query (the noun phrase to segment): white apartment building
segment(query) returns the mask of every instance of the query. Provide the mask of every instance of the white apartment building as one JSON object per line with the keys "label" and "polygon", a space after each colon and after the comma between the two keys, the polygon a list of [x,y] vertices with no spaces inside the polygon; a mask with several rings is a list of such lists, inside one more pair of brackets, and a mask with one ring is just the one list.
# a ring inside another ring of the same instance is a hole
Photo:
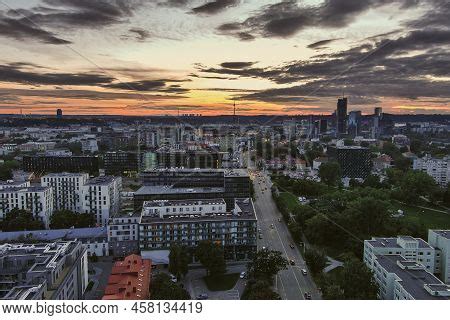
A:
{"label": "white apartment building", "polygon": [[428,272],[436,273],[436,258],[435,249],[425,241],[419,238],[415,238],[408,236],[399,236],[396,238],[374,238],[364,241],[364,262],[372,269],[377,255],[400,255],[408,261],[416,262],[422,264]]}
{"label": "white apartment building", "polygon": [[116,215],[119,211],[120,207],[120,194],[122,187],[122,177],[106,176],[100,176],[89,180],[81,187],[81,197],[82,205],[81,212],[94,214],[98,225],[107,225],[109,218]]}
{"label": "white apartment building", "polygon": [[12,180],[2,181],[0,179],[0,190],[11,188],[23,188],[30,187],[30,181],[16,181]]}
{"label": "white apartment building", "polygon": [[41,177],[41,185],[45,187],[49,186],[53,188],[54,210],[59,210],[66,209],[75,212],[81,212],[81,188],[89,179],[89,174],[85,173],[52,173]]}
{"label": "white apartment building", "polygon": [[450,299],[450,286],[446,285],[431,273],[427,271],[423,265],[414,261],[407,260],[403,256],[394,254],[390,255],[375,255],[372,263],[367,266],[373,271],[375,280],[379,286],[379,298],[387,300],[446,300]]}
{"label": "white apartment building", "polygon": [[450,285],[450,230],[429,230],[428,235],[428,243],[435,248],[437,257],[436,262],[436,273],[439,274],[442,281]]}
{"label": "white apartment building", "polygon": [[442,158],[444,159],[433,158],[429,155],[422,158],[414,159],[413,165],[413,169],[422,171],[426,173],[433,178],[436,182],[438,184],[442,187],[446,187],[450,180],[450,158],[449,156]]}
{"label": "white apartment building", "polygon": [[226,212],[226,202],[222,199],[214,199],[210,200],[197,200],[193,201],[185,200],[162,200],[146,201],[143,206],[142,216],[159,216],[159,218],[170,218],[171,216],[176,217],[182,215],[186,216],[193,215],[201,215],[206,213],[225,214]]}
{"label": "white apartment building", "polygon": [[0,190],[0,219],[3,219],[6,214],[15,208],[22,209],[29,211],[37,218],[43,222],[46,228],[48,228],[50,222],[50,218],[53,212],[53,206],[54,202],[53,197],[53,192],[51,187],[25,187],[23,188],[19,187],[17,188],[9,188]]}

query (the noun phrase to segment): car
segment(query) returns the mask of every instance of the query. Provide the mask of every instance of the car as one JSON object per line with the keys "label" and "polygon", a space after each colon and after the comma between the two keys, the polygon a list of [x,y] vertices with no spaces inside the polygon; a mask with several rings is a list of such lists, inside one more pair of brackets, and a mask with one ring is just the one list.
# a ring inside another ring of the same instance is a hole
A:
{"label": "car", "polygon": [[274,229],[274,225],[272,223],[270,226],[271,229]]}
{"label": "car", "polygon": [[311,300],[312,296],[311,298],[311,293],[307,292],[304,293],[304,298],[307,300]]}
{"label": "car", "polygon": [[278,218],[278,222],[281,222],[281,218]]}
{"label": "car", "polygon": [[203,293],[202,294],[198,294],[196,297],[196,300],[207,300],[209,298],[208,295],[209,294]]}
{"label": "car", "polygon": [[264,246],[263,245],[262,250],[266,250],[266,247]]}
{"label": "car", "polygon": [[305,269],[301,269],[302,274],[306,276],[307,274],[307,270]]}
{"label": "car", "polygon": [[263,238],[261,234],[259,234],[259,239],[262,239]]}
{"label": "car", "polygon": [[291,243],[290,242],[289,246],[291,249],[295,249],[295,246]]}
{"label": "car", "polygon": [[240,273],[240,279],[245,279],[247,277],[247,273],[244,271]]}
{"label": "car", "polygon": [[294,260],[292,259],[289,260],[290,265],[295,265],[296,264]]}
{"label": "car", "polygon": [[171,280],[173,283],[177,283],[177,277],[171,274],[170,276]]}

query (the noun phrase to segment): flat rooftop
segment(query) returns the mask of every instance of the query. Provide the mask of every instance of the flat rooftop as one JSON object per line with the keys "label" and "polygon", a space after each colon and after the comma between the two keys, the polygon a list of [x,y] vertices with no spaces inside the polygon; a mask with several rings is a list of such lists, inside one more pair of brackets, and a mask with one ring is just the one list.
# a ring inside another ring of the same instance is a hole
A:
{"label": "flat rooftop", "polygon": [[[365,240],[369,243],[374,247],[378,247],[380,248],[384,247],[389,248],[403,248],[397,244],[397,240],[398,238],[373,238],[370,240]],[[419,248],[428,248],[432,249],[432,245],[431,247],[427,242],[420,238],[415,238],[408,236],[400,236],[399,238],[402,238],[410,241],[411,240],[417,240],[419,245]]]}
{"label": "flat rooftop", "polygon": [[0,193],[21,192],[42,192],[47,190],[51,188],[52,187],[33,186],[29,186],[31,187],[13,187],[0,190]]}
{"label": "flat rooftop", "polygon": [[179,188],[168,186],[143,186],[135,192],[135,195],[153,195],[176,194],[192,194],[199,193],[197,194],[208,193],[224,193],[226,189],[215,187],[206,187],[184,188]]}
{"label": "flat rooftop", "polygon": [[143,205],[143,207],[159,207],[180,206],[205,205],[216,205],[214,204],[220,205],[220,204],[224,205],[226,204],[224,199],[220,198],[215,199],[193,200],[159,200],[145,201]]}
{"label": "flat rooftop", "polygon": [[443,237],[450,240],[450,230],[431,230],[436,233],[442,237]]}
{"label": "flat rooftop", "polygon": [[430,300],[434,299],[441,300],[448,300],[448,297],[438,296],[433,296],[425,289],[425,285],[437,285],[439,289],[443,284],[437,277],[423,269],[403,269],[397,264],[399,260],[403,265],[407,265],[408,263],[401,255],[376,255],[378,263],[388,272],[396,274],[401,280],[401,284],[406,291],[416,300]]}
{"label": "flat rooftop", "polygon": [[118,178],[114,176],[100,176],[88,180],[85,184],[86,185],[107,185],[111,183]]}
{"label": "flat rooftop", "polygon": [[231,211],[224,213],[220,213],[204,212],[196,214],[186,214],[170,215],[165,218],[161,218],[157,215],[153,216],[141,216],[141,223],[145,224],[156,223],[189,223],[197,221],[233,221],[240,220],[244,221],[249,220],[257,220],[253,203],[250,198],[241,198],[239,199],[235,199],[235,209]]}
{"label": "flat rooftop", "polygon": [[197,173],[223,173],[225,177],[240,176],[244,177],[248,177],[249,175],[247,170],[245,169],[209,169],[205,168],[203,169],[197,168],[193,169],[171,168],[166,169],[162,168],[160,169],[156,169],[144,171],[143,174],[148,173],[174,173],[174,172],[186,174]]}
{"label": "flat rooftop", "polygon": [[46,177],[73,177],[75,176],[80,177],[86,175],[86,173],[74,173],[66,172],[63,172],[59,173],[50,173],[43,176],[43,178]]}

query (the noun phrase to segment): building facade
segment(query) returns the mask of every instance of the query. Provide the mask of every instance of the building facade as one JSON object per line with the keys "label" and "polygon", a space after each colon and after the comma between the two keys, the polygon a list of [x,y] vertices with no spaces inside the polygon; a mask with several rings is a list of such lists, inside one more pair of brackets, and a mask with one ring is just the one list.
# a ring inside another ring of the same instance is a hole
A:
{"label": "building facade", "polygon": [[40,174],[50,172],[87,172],[91,174],[98,174],[99,165],[97,156],[53,156],[38,155],[34,156],[23,156],[23,170]]}
{"label": "building facade", "polygon": [[54,203],[53,208],[55,210],[61,210],[66,209],[75,212],[81,212],[81,188],[89,180],[89,174],[85,173],[52,173],[41,177],[41,186],[48,187],[52,187]]}
{"label": "building facade", "polygon": [[413,165],[413,169],[422,171],[426,173],[433,178],[436,182],[438,184],[442,187],[446,187],[450,180],[450,157],[448,156],[441,159],[436,158],[432,158],[432,157],[428,155],[422,158],[418,158],[414,159]]}
{"label": "building facade", "polygon": [[450,230],[429,230],[428,235],[428,243],[435,248],[436,252],[436,273],[439,274],[442,281],[450,285]]}
{"label": "building facade", "polygon": [[171,243],[179,243],[192,248],[197,246],[199,242],[208,240],[223,246],[225,251],[225,258],[235,260],[248,259],[256,250],[257,220],[252,200],[248,198],[244,199],[236,199],[234,209],[228,212],[224,199],[217,198],[215,199],[189,200],[163,200],[149,201],[144,203],[139,224],[139,245],[141,251],[154,250],[169,250]]}
{"label": "building facade", "polygon": [[54,210],[54,198],[52,187],[17,187],[15,188],[7,188],[0,191],[0,219],[3,219],[7,213],[16,208],[25,210],[31,212],[35,218],[41,221],[47,229],[50,223],[50,218]]}
{"label": "building facade", "polygon": [[367,148],[356,146],[338,146],[334,147],[330,147],[327,152],[329,156],[338,162],[342,170],[342,177],[351,178],[359,178],[363,179],[367,177],[370,173],[372,168],[372,164],[370,154],[370,150]]}
{"label": "building facade", "polygon": [[100,176],[89,180],[81,187],[81,197],[82,205],[81,212],[86,213],[90,213],[94,215],[98,225],[107,225],[109,218],[117,214],[120,208],[120,193],[122,189],[122,177],[106,176]]}

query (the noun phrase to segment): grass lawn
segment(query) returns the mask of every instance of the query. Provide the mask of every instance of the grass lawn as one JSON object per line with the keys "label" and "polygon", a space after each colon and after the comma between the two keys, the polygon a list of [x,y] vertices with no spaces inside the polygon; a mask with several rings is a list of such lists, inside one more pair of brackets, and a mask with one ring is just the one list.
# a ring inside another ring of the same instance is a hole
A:
{"label": "grass lawn", "polygon": [[208,290],[213,291],[222,291],[231,290],[235,285],[239,278],[240,274],[238,273],[232,273],[214,277],[208,276],[203,278],[207,286]]}
{"label": "grass lawn", "polygon": [[292,210],[300,205],[298,200],[296,196],[291,193],[287,192],[282,192],[281,194],[280,192],[280,197],[287,206],[288,210],[292,212]]}
{"label": "grass lawn", "polygon": [[450,214],[447,214],[415,207],[400,203],[395,201],[393,202],[393,206],[396,210],[400,209],[404,211],[404,219],[422,224],[428,229],[450,229]]}

